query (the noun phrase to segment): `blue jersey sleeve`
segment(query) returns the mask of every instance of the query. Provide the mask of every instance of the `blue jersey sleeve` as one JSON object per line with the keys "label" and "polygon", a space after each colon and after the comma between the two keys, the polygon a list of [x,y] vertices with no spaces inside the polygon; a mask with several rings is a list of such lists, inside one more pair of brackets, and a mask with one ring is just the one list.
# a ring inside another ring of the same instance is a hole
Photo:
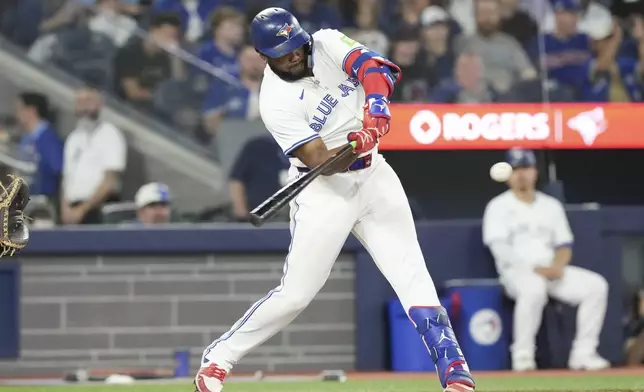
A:
{"label": "blue jersey sleeve", "polygon": [[215,79],[211,84],[210,88],[206,96],[203,104],[202,113],[205,115],[213,112],[220,111],[225,109],[228,101],[228,95],[226,85],[225,83],[218,83]]}
{"label": "blue jersey sleeve", "polygon": [[39,141],[39,150],[40,158],[47,166],[52,173],[59,174],[62,172],[63,160],[63,145],[54,130],[49,130],[44,133]]}

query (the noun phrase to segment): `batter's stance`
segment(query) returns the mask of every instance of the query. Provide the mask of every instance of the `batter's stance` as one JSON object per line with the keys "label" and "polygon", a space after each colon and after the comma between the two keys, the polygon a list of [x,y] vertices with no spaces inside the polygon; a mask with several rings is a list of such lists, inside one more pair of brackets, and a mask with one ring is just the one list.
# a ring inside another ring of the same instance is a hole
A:
{"label": "batter's stance", "polygon": [[442,387],[449,392],[474,391],[475,384],[451,326],[447,313],[440,303],[420,248],[409,204],[397,175],[377,151],[378,140],[387,134],[391,117],[388,99],[401,75],[398,66],[336,30],[324,29],[310,35],[302,29],[294,16],[282,8],[269,8],[256,15],[251,24],[252,44],[267,62],[260,94],[260,112],[266,127],[291,160],[290,175],[292,179],[324,162],[349,141],[357,141],[355,155],[315,180],[291,202],[291,241],[281,283],[251,307],[230,330],[206,348],[195,381],[199,392],[220,392],[227,374],[244,355],[270,338],[294,320],[323,286],[342,247],[351,231],[359,239],[396,292],[436,365]]}

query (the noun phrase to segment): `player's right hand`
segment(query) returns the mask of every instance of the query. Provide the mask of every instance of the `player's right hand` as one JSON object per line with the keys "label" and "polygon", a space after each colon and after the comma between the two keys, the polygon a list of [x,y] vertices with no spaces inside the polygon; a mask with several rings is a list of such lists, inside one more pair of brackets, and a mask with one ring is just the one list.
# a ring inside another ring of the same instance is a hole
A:
{"label": "player's right hand", "polygon": [[372,149],[376,146],[378,139],[378,135],[376,129],[370,128],[372,129],[361,129],[361,130],[349,133],[348,138],[349,141],[355,141],[357,144],[355,149],[355,153],[359,154],[370,151]]}

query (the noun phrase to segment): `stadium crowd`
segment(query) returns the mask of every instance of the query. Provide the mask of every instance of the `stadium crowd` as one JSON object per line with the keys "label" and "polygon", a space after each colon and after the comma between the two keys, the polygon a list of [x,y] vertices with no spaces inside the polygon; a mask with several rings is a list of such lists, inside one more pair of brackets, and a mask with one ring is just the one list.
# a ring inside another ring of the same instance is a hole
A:
{"label": "stadium crowd", "polygon": [[[305,29],[312,32],[322,28],[336,28],[400,64],[404,76],[391,100],[397,102],[463,103],[569,101],[618,102],[642,101],[644,66],[640,54],[644,48],[644,1],[612,0],[359,0],[348,1],[273,0],[9,0],[0,3],[0,33],[26,52],[31,61],[60,68],[93,87],[80,92],[77,105],[101,106],[101,95],[113,96],[145,113],[162,119],[205,144],[214,143],[224,120],[259,120],[258,93],[265,64],[247,40],[248,20],[266,6],[282,6],[292,11]],[[26,92],[18,98],[16,116],[24,134],[19,142],[26,155],[39,150],[37,192],[56,199],[60,224],[99,223],[101,204],[118,199],[118,175],[126,165],[126,142],[118,129],[78,109],[78,126],[64,143],[56,134],[55,125],[45,120],[47,104],[37,93]],[[288,164],[270,138],[258,138],[245,145],[257,159],[234,162],[230,175],[231,219],[245,221],[249,210],[283,185],[283,173]],[[75,143],[82,147],[82,130],[100,126],[111,150],[105,154],[86,155],[96,173],[78,173],[69,168],[80,157],[67,155]],[[80,181],[87,190],[67,190],[69,173],[82,177],[99,176],[103,181]],[[170,195],[163,192],[157,196],[166,204]],[[57,176],[63,179],[62,192],[56,186]],[[63,195],[73,191],[72,200]]]}

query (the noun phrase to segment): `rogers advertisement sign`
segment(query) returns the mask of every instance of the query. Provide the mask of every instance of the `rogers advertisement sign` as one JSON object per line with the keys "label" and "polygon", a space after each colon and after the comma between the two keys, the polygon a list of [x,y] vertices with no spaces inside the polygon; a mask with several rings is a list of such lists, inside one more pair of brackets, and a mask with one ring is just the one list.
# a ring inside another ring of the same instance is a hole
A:
{"label": "rogers advertisement sign", "polygon": [[391,131],[381,139],[379,148],[383,150],[462,149],[506,149],[516,145],[536,149],[609,149],[644,148],[644,104],[565,104],[492,104],[470,105],[395,104],[391,106],[392,114]]}

